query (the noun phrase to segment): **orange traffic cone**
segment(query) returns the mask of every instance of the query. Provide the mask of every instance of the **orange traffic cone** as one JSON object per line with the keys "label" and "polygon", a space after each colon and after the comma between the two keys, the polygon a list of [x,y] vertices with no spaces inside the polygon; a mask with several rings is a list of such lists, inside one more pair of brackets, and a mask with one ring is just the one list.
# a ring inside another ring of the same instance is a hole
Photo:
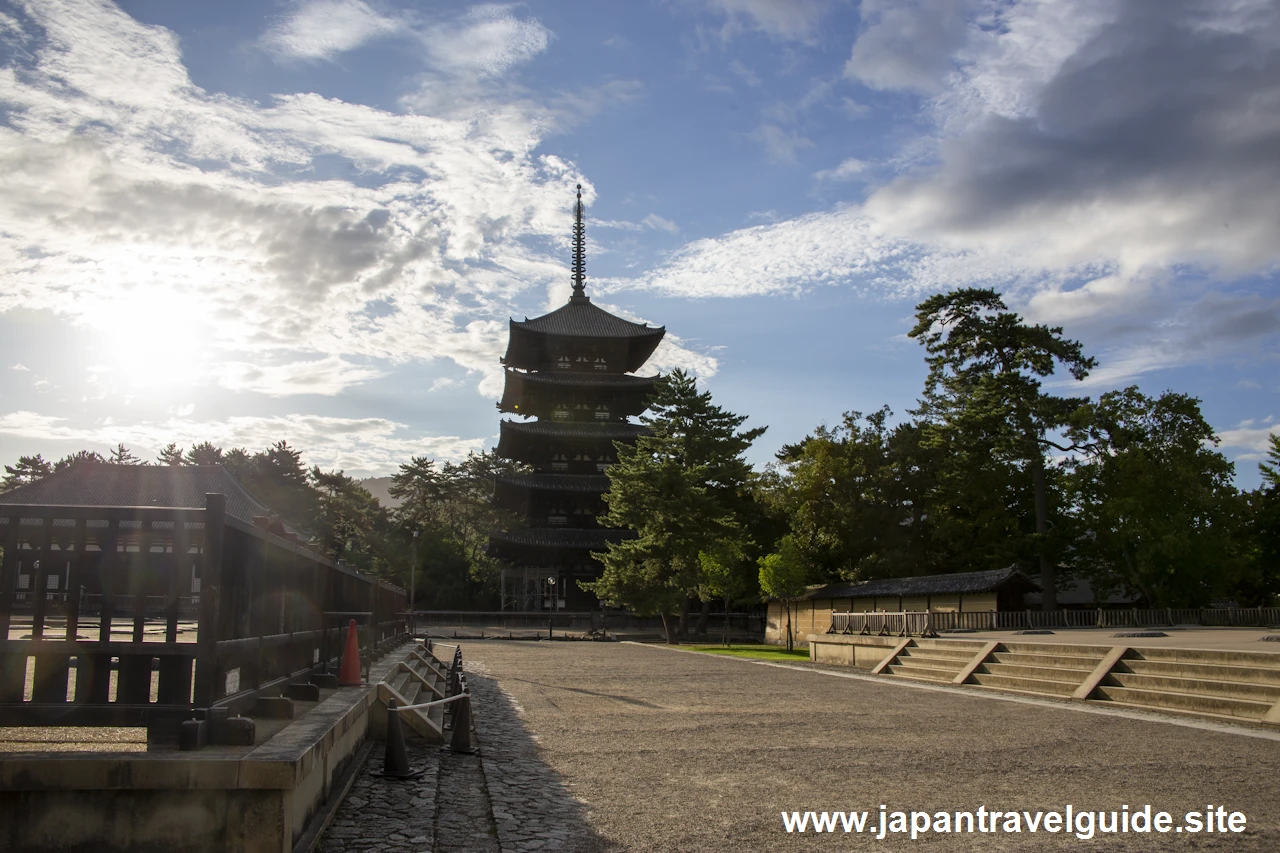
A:
{"label": "orange traffic cone", "polygon": [[360,686],[362,681],[356,620],[352,619],[349,623],[345,647],[341,660],[338,682],[339,686]]}

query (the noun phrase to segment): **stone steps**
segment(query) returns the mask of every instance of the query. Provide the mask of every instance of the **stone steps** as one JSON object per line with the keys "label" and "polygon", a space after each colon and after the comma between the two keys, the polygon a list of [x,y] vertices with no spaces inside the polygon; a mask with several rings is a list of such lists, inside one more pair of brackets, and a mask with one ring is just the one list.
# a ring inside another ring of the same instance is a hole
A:
{"label": "stone steps", "polygon": [[[1280,655],[1255,652],[1130,648],[1087,698],[1124,707],[1236,720],[1261,721],[1280,701]],[[982,688],[1062,699],[1072,697],[1090,678],[1113,647],[1076,644],[1001,642],[969,676],[965,683]],[[885,675],[935,683],[952,683],[985,645],[971,641],[958,642],[913,639],[881,672]]]}
{"label": "stone steps", "polygon": [[975,671],[974,676],[986,674],[1033,679],[1044,679],[1052,681],[1072,681],[1077,685],[1081,684],[1091,673],[1095,667],[1081,668],[1072,668],[1022,664],[1009,664],[989,661],[980,665]]}
{"label": "stone steps", "polygon": [[1280,668],[1252,666],[1138,658],[1126,658],[1120,662],[1117,670],[1146,676],[1221,680],[1280,686]]}
{"label": "stone steps", "polygon": [[895,663],[882,670],[882,674],[906,678],[950,684],[959,670],[939,669],[922,666],[905,666]]}
{"label": "stone steps", "polygon": [[1148,710],[1172,710],[1242,719],[1261,720],[1274,703],[1269,701],[1260,701],[1210,695],[1202,693],[1187,693],[1140,689],[1104,684],[1095,689],[1093,698]]}
{"label": "stone steps", "polygon": [[[989,672],[975,672],[970,679],[970,683],[985,687],[993,687],[1025,693],[1063,697],[1069,697],[1079,687],[1080,681],[1069,681],[1058,678],[1020,676],[987,671]],[[1045,670],[1045,674],[1058,674],[1052,670]]]}
{"label": "stone steps", "polygon": [[1102,660],[1105,652],[1094,655],[1065,654],[1045,645],[1043,652],[1015,652],[1004,650],[1003,645],[990,656],[988,663],[1016,665],[1090,671]]}
{"label": "stone steps", "polygon": [[1113,670],[1103,681],[1103,685],[1145,690],[1250,700],[1273,704],[1280,700],[1280,684],[1255,683],[1235,680],[1214,680],[1203,677],[1182,677],[1163,675],[1151,675]]}

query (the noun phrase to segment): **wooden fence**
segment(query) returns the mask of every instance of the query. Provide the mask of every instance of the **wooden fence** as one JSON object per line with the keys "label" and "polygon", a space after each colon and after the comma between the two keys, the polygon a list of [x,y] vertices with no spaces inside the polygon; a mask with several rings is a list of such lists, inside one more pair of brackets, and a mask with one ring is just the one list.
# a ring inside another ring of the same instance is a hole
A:
{"label": "wooden fence", "polygon": [[1280,625],[1280,608],[1276,607],[1245,608],[1103,609],[1042,611],[1038,610],[950,612],[925,611],[917,612],[865,612],[833,613],[829,633],[893,635],[901,636],[916,635],[929,636],[938,631],[972,630],[979,631],[1054,628],[1146,628],[1179,626],[1234,627],[1264,627]]}
{"label": "wooden fence", "polygon": [[[339,565],[266,528],[226,516],[224,495],[210,494],[205,508],[0,506],[0,725],[124,725],[163,729],[217,707],[241,713],[262,695],[326,669],[340,652],[344,622],[325,615],[337,612],[362,613],[361,649],[398,643],[404,636],[404,590]],[[11,639],[15,611],[29,611],[31,632]]]}

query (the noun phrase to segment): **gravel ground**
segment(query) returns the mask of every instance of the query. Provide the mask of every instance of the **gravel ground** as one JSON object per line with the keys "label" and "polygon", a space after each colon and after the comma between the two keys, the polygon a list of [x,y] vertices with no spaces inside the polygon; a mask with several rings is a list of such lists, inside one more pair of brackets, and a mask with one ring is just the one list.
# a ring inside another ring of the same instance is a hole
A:
{"label": "gravel ground", "polygon": [[[832,677],[808,668],[787,668],[631,644],[465,642],[462,650],[478,694],[496,684],[523,723],[524,738],[508,743],[484,731],[485,705],[478,702],[477,720],[494,809],[510,814],[499,782],[499,752],[534,751],[546,787],[564,787],[587,811],[559,810],[565,840],[546,843],[547,850],[703,851],[832,850],[1009,851],[1065,850],[1150,851],[1210,850],[1273,853],[1280,849],[1280,742],[1274,739],[1001,700],[968,693],[918,690],[897,683]],[[1244,834],[1099,834],[1090,841],[1039,832],[1017,834],[890,836],[878,842],[872,834],[787,834],[782,827],[781,811],[868,810],[877,825],[881,803],[891,810],[1036,810],[1140,808],[1147,803],[1176,817],[1213,803],[1248,816]],[[536,814],[536,794],[526,789],[527,806]]]}

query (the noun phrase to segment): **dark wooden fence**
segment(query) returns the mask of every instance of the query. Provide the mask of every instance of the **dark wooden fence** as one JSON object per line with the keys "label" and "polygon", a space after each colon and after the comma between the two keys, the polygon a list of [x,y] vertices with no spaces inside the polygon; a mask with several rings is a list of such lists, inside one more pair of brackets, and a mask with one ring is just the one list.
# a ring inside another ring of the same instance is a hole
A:
{"label": "dark wooden fence", "polygon": [[901,635],[927,634],[935,631],[962,630],[988,631],[1010,629],[1073,628],[1146,628],[1179,626],[1236,627],[1266,627],[1280,625],[1280,608],[1272,607],[1242,608],[1102,609],[1041,611],[1035,610],[950,612],[929,611],[896,613],[874,612],[833,613],[831,626],[827,633]]}
{"label": "dark wooden fence", "polygon": [[[0,725],[127,725],[165,731],[178,721],[218,707],[241,713],[262,696],[335,665],[347,621],[329,614],[360,613],[362,651],[403,640],[406,598],[403,589],[343,567],[264,527],[226,516],[223,495],[207,495],[207,508],[0,506],[0,721]],[[14,631],[14,612],[30,613],[30,633]]]}

